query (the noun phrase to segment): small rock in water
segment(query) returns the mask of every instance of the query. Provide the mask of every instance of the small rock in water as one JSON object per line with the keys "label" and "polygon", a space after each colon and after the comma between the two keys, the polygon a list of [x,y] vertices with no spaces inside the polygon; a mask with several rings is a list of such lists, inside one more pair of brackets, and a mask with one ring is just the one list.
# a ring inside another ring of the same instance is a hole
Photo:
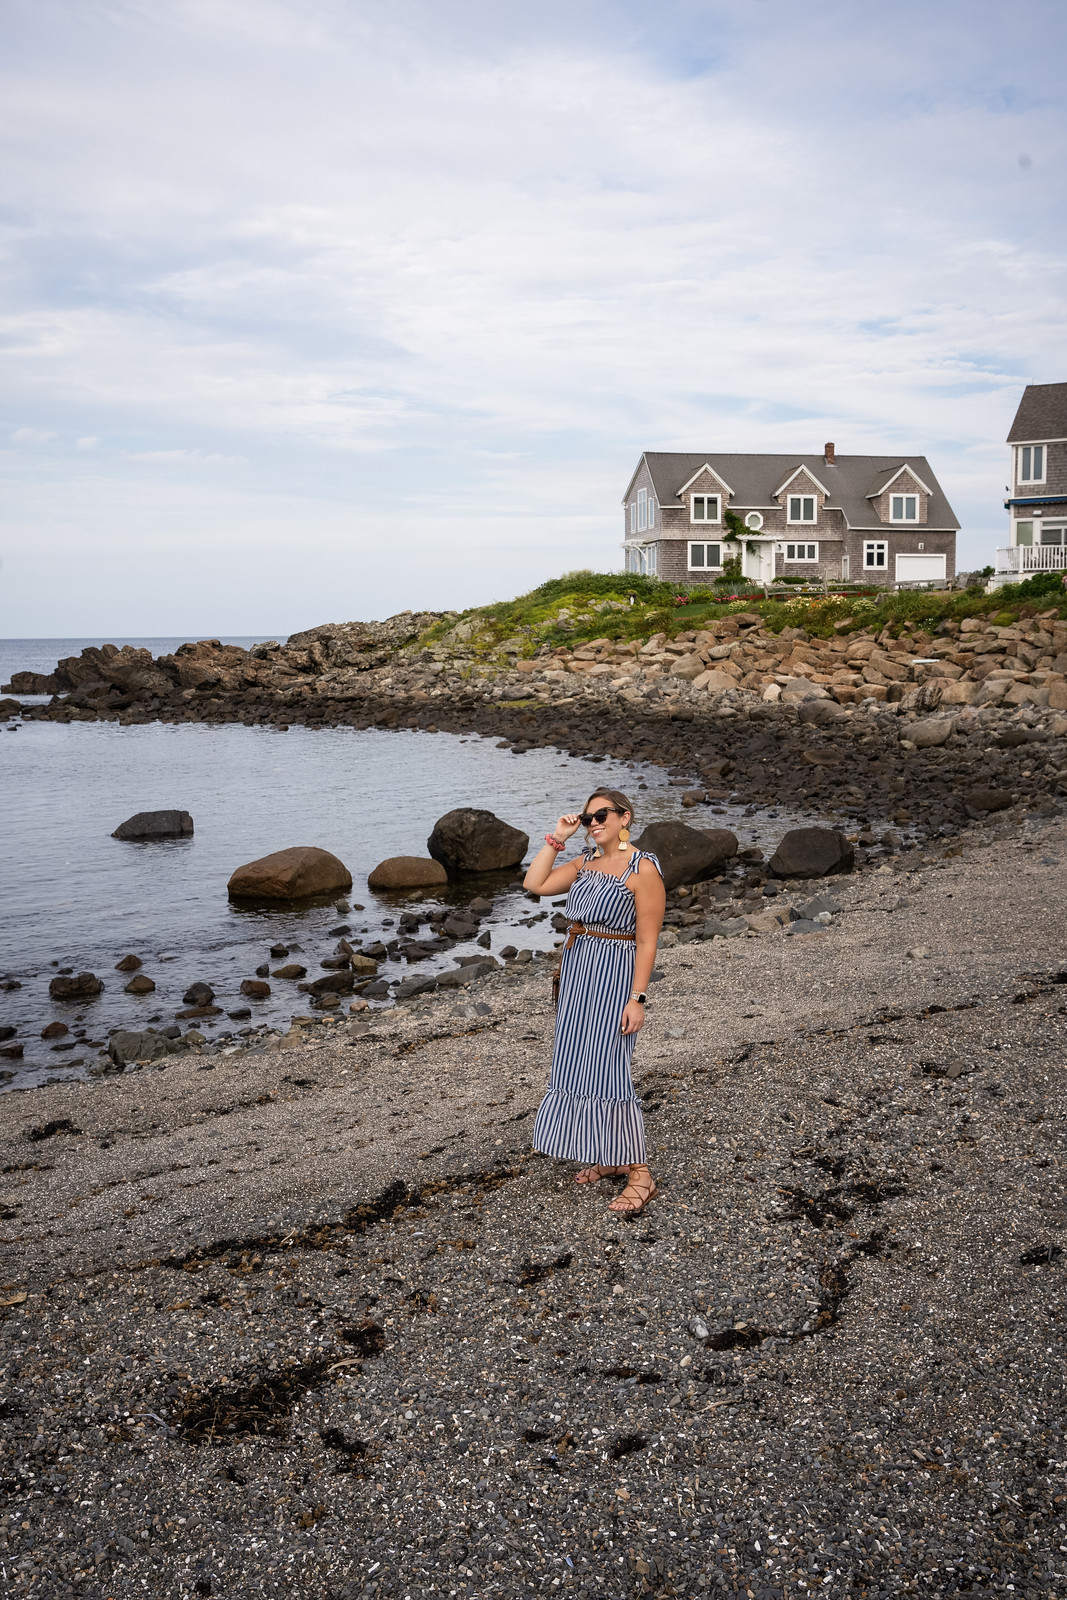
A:
{"label": "small rock in water", "polygon": [[192,984],[185,992],[183,996],[184,1004],[190,1006],[207,1006],[212,1004],[215,998],[214,992],[207,983],[199,981]]}
{"label": "small rock in water", "polygon": [[126,820],[113,832],[112,837],[122,840],[140,840],[188,837],[193,835],[194,830],[192,817],[188,812],[179,810],[163,810],[152,812],[142,812]]}
{"label": "small rock in water", "polygon": [[275,944],[270,947],[270,955],[272,959],[282,959],[290,953],[289,947],[281,944]]}
{"label": "small rock in water", "polygon": [[[333,909],[342,914],[346,914],[352,909],[349,902],[343,898],[334,902]],[[357,909],[363,909],[361,906]]]}
{"label": "small rock in water", "polygon": [[255,969],[257,978],[266,978],[269,974],[269,968],[267,964],[262,964]]}
{"label": "small rock in water", "polygon": [[488,949],[491,945],[491,934],[488,929],[478,936],[476,942],[479,946]]}
{"label": "small rock in water", "polygon": [[141,973],[134,976],[125,987],[125,992],[136,995],[152,993],[156,987],[154,981],[145,974]]}
{"label": "small rock in water", "polygon": [[273,978],[288,979],[298,979],[306,976],[306,967],[295,963],[282,966],[272,973]]}
{"label": "small rock in water", "polygon": [[13,1025],[4,1025],[0,1027],[0,1042],[4,1042],[14,1038],[17,1030]]}
{"label": "small rock in water", "polygon": [[142,965],[142,959],[133,954],[128,954],[116,964],[115,970],[119,972],[136,972]]}
{"label": "small rock in water", "polygon": [[248,998],[262,999],[270,996],[271,989],[269,984],[257,979],[246,979],[241,983],[240,992]]}
{"label": "small rock in water", "polygon": [[252,1014],[250,1007],[238,1007],[226,1013],[230,1020],[241,1021],[250,1019]]}
{"label": "small rock in water", "polygon": [[69,1028],[67,1024],[59,1021],[55,1021],[48,1024],[41,1032],[41,1039],[47,1039],[60,1038],[64,1036],[69,1032]]}
{"label": "small rock in water", "polygon": [[12,1043],[8,1044],[0,1045],[0,1057],[7,1059],[18,1059],[22,1058],[24,1051],[24,1046],[20,1043]]}
{"label": "small rock in water", "polygon": [[469,911],[473,914],[479,916],[487,914],[493,910],[493,901],[485,897],[476,897],[469,902]]}
{"label": "small rock in water", "polygon": [[93,974],[86,972],[73,976],[60,975],[52,979],[49,985],[49,993],[52,998],[63,1000],[81,1000],[93,997],[101,993],[104,987],[102,981]]}

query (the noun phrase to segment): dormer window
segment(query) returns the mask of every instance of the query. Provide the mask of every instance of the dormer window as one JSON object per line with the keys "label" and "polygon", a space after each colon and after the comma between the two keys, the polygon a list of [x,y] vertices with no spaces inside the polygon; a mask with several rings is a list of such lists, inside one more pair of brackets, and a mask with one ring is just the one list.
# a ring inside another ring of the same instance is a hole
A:
{"label": "dormer window", "polygon": [[814,524],[816,520],[816,496],[788,496],[788,522],[792,524]]}
{"label": "dormer window", "polygon": [[1023,446],[1019,449],[1019,466],[1018,479],[1019,483],[1039,483],[1045,481],[1045,448],[1042,444],[1041,445]]}
{"label": "dormer window", "polygon": [[913,494],[891,495],[891,520],[895,522],[911,522],[918,521],[919,496]]}
{"label": "dormer window", "polygon": [[718,523],[720,519],[720,497],[716,495],[692,495],[691,500],[691,522],[696,523]]}

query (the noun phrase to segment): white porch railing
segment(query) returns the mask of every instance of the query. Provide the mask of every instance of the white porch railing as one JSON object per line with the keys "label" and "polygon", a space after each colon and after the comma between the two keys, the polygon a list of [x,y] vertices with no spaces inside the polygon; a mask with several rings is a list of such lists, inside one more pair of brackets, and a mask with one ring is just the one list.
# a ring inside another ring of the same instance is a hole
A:
{"label": "white porch railing", "polygon": [[1067,546],[1057,545],[1037,545],[998,548],[996,552],[996,572],[1013,574],[1063,570],[1067,570]]}

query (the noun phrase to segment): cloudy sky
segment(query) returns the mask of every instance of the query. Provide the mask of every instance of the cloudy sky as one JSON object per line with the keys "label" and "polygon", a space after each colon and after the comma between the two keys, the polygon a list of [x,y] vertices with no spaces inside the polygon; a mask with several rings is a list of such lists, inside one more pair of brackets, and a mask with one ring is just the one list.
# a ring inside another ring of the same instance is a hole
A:
{"label": "cloudy sky", "polygon": [[959,565],[982,565],[1004,538],[1005,435],[1024,383],[1066,380],[1063,48],[1067,14],[1058,0],[848,0],[566,0],[433,0],[5,0],[0,27],[0,90],[3,361],[0,365],[0,635],[279,634],[319,622],[499,599],[572,567],[618,568],[621,491],[642,448],[752,450],[925,451],[964,523]]}

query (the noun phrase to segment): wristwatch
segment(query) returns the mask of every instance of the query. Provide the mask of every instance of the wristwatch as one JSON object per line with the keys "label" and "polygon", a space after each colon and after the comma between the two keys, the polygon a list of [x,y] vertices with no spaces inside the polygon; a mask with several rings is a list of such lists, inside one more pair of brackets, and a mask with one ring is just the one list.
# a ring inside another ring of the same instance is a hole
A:
{"label": "wristwatch", "polygon": [[641,992],[639,993],[632,993],[630,997],[630,1001],[645,1005],[647,1002],[647,992]]}

